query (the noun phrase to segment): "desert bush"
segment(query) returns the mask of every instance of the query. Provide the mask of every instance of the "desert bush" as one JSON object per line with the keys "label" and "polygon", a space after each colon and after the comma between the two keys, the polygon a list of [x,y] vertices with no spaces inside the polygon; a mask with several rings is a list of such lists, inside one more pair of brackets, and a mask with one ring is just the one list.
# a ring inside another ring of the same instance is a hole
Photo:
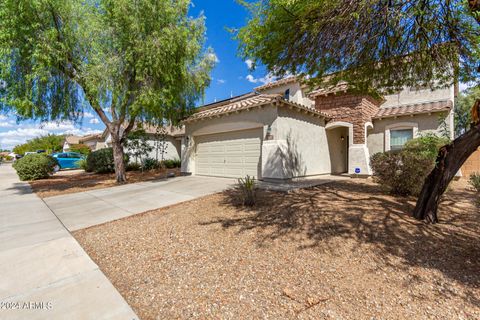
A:
{"label": "desert bush", "polygon": [[81,159],[77,161],[76,164],[79,168],[84,170],[87,171],[87,166],[88,168],[87,161],[86,159]]}
{"label": "desert bush", "polygon": [[254,177],[251,177],[247,175],[245,178],[239,178],[237,184],[237,188],[240,192],[242,199],[243,205],[248,206],[254,206],[256,202],[256,197],[257,187],[256,182]]}
{"label": "desert bush", "polygon": [[427,157],[433,160],[435,160],[438,154],[439,149],[443,146],[449,143],[449,139],[444,137],[440,137],[432,133],[428,133],[416,138],[411,140],[406,143],[402,151],[408,151],[419,154],[423,156]]}
{"label": "desert bush", "polygon": [[141,169],[142,168],[140,163],[135,162],[131,162],[127,164],[126,169],[128,171],[140,171]]}
{"label": "desert bush", "polygon": [[58,164],[55,158],[48,155],[42,154],[30,154],[16,161],[13,165],[19,177],[22,181],[31,180],[35,180],[47,178],[52,174],[53,174],[55,166]]}
{"label": "desert bush", "polygon": [[115,171],[114,161],[113,154],[113,148],[104,148],[106,149],[101,149],[90,153],[87,157],[86,172],[104,173],[111,173]]}
{"label": "desert bush", "polygon": [[70,146],[70,150],[69,151],[74,152],[81,153],[79,154],[87,155],[91,153],[91,150],[87,145],[83,144],[74,144]]}
{"label": "desert bush", "polygon": [[480,173],[476,172],[476,173],[471,174],[469,178],[469,184],[473,186],[477,192],[480,192]]}
{"label": "desert bush", "polygon": [[423,185],[425,179],[434,167],[438,151],[442,146],[448,143],[448,139],[431,134],[427,134],[407,142],[402,150],[398,151],[390,151],[376,154],[371,157],[371,165],[374,177],[377,182],[389,189],[391,193],[404,196],[419,194]]}
{"label": "desert bush", "polygon": [[162,162],[164,167],[171,169],[174,168],[180,168],[181,166],[181,160],[179,159],[167,159],[169,160],[165,160]]}
{"label": "desert bush", "polygon": [[146,158],[142,160],[142,170],[147,171],[156,169],[160,168],[160,163],[158,160],[151,158]]}

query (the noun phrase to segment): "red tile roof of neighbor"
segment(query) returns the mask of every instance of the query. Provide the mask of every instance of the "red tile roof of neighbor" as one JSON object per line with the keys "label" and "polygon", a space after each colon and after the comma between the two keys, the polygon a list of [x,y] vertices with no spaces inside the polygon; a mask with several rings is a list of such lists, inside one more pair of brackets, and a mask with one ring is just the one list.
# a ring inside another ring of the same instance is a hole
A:
{"label": "red tile roof of neighbor", "polygon": [[215,117],[222,115],[239,112],[245,110],[257,107],[260,107],[272,104],[277,104],[282,105],[301,111],[326,118],[329,118],[329,116],[315,109],[283,99],[281,95],[273,94],[259,94],[227,104],[222,104],[218,107],[202,109],[183,121],[188,122],[194,121],[199,119]]}
{"label": "red tile roof of neighbor", "polygon": [[69,135],[65,137],[66,142],[69,144],[79,144],[79,142],[82,137],[80,136],[73,135]]}
{"label": "red tile roof of neighbor", "polygon": [[443,100],[441,101],[429,102],[413,104],[402,105],[393,107],[386,107],[380,108],[376,114],[373,118],[376,119],[401,116],[421,114],[448,111],[454,106],[451,100]]}
{"label": "red tile roof of neighbor", "polygon": [[[183,126],[179,127],[171,125],[167,125],[163,128],[165,128],[165,132],[167,135],[174,136],[181,136],[185,134],[185,130]],[[156,134],[157,132],[157,127],[152,125],[144,124],[140,126],[140,127],[144,129],[146,133],[152,134]]]}

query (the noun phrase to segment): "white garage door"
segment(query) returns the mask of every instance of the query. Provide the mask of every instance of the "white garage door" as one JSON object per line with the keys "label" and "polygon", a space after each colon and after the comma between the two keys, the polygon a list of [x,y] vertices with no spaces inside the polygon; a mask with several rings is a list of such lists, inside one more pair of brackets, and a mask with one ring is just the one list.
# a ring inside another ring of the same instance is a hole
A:
{"label": "white garage door", "polygon": [[258,129],[229,132],[195,137],[196,147],[196,156],[195,160],[196,166],[196,174],[203,175],[238,178],[248,175],[257,178],[260,164],[261,146],[261,138],[263,134],[263,127]]}

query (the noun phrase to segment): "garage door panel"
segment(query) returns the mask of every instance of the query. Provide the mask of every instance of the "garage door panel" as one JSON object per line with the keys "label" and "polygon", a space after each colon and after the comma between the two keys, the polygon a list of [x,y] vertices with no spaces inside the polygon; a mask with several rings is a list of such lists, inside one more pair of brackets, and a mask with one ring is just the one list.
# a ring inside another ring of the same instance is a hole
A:
{"label": "garage door panel", "polygon": [[230,153],[236,153],[234,152],[241,153],[243,150],[243,145],[239,143],[234,143],[236,144],[228,145],[226,146],[225,151]]}
{"label": "garage door panel", "polygon": [[196,145],[196,173],[200,175],[208,175],[228,177],[243,177],[247,175],[258,177],[258,170],[261,153],[261,137],[263,133],[263,128],[241,131],[195,137]]}

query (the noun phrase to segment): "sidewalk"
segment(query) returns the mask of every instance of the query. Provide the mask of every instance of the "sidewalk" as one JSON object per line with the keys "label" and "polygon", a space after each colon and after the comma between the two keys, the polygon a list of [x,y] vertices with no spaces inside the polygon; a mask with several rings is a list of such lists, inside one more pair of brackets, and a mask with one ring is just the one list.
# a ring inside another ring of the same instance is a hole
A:
{"label": "sidewalk", "polygon": [[90,258],[41,199],[32,193],[28,183],[20,182],[11,165],[1,164],[0,169],[0,319],[138,319],[134,312],[97,266]]}

